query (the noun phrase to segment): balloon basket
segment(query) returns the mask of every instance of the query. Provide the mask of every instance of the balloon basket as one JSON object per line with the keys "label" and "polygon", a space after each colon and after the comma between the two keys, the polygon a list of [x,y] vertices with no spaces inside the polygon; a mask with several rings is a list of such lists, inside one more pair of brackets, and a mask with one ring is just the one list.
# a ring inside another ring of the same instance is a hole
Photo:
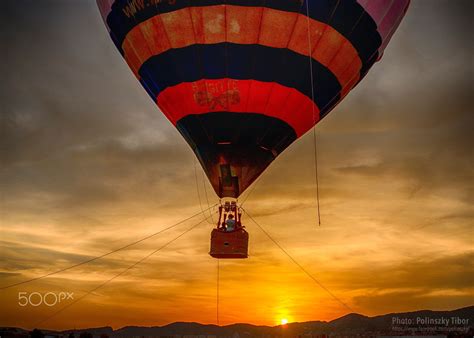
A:
{"label": "balloon basket", "polygon": [[213,229],[211,233],[211,240],[210,251],[209,253],[212,257],[222,259],[244,259],[248,257],[248,246],[249,236],[246,230],[242,228],[239,228],[234,231],[228,232],[224,230],[220,229]]}

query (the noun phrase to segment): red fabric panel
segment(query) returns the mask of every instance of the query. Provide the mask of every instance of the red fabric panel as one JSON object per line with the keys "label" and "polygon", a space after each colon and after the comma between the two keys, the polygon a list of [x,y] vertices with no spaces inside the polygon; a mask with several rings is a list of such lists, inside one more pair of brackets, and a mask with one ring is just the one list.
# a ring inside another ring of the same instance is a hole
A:
{"label": "red fabric panel", "polygon": [[286,87],[276,83],[264,82],[253,80],[245,80],[225,79],[211,80],[207,79],[194,82],[182,83],[166,89],[158,95],[156,101],[161,110],[174,125],[182,118],[188,115],[224,111],[252,113],[261,114],[277,118],[285,122],[294,129],[298,137],[302,135],[314,125],[319,119],[319,107],[309,98],[295,89]]}

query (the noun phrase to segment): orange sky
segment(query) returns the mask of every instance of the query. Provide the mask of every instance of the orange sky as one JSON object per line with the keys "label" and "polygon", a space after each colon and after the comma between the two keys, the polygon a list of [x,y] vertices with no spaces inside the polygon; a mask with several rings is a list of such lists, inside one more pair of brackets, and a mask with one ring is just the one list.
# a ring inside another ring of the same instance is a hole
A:
{"label": "orange sky", "polygon": [[[322,227],[316,226],[313,150],[312,135],[308,134],[288,148],[258,180],[244,207],[299,263],[356,312],[368,315],[423,309],[452,309],[473,304],[473,220],[472,161],[472,74],[469,30],[472,1],[415,1],[381,61],[343,103],[318,125]],[[148,235],[200,210],[191,149],[150,101],[109,41],[93,1],[31,3],[24,0],[5,5],[8,47],[6,80],[0,85],[5,92],[6,120],[2,141],[2,201],[0,285],[6,285],[62,268]],[[211,225],[205,223],[100,290],[40,326],[59,329],[99,326],[160,325],[176,321],[216,322],[216,261],[207,255]],[[221,283],[220,324],[242,322],[275,325],[285,318],[291,321],[330,320],[349,312],[293,264],[248,218],[243,218],[250,234],[250,259],[221,262]],[[36,282],[1,291],[0,326],[32,327],[60,307],[19,307],[18,292],[73,292],[77,298],[190,227],[192,220],[164,234],[102,260]],[[204,184],[212,204],[217,200],[198,169],[200,193],[206,208]]]}

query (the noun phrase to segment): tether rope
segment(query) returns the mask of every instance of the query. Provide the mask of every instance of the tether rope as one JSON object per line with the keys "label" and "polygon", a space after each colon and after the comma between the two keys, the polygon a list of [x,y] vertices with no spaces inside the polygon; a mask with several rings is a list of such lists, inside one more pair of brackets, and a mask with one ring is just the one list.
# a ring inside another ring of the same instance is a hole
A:
{"label": "tether rope", "polygon": [[72,302],[65,305],[51,315],[43,319],[34,325],[37,326],[51,319],[80,301],[92,293],[103,287],[114,280],[144,261],[153,255],[166,247],[177,240],[181,237],[195,228],[199,225],[205,222],[205,220],[201,220],[177,236],[160,247],[154,250],[148,254],[137,261],[130,265],[126,268],[102,283],[88,291],[83,295]]}
{"label": "tether rope", "polygon": [[218,326],[220,323],[219,313],[220,293],[220,260],[221,259],[217,258],[217,280],[216,301],[216,322]]}
{"label": "tether rope", "polygon": [[[203,213],[208,210],[204,210],[163,229],[147,236],[138,240],[103,254],[81,262],[75,264],[68,267],[57,270],[46,274],[23,281],[0,287],[0,290],[2,290],[10,288],[29,283],[35,281],[40,280],[53,275],[61,273],[80,266],[86,264],[90,263],[103,258],[112,254],[126,249],[149,239],[158,235],[179,225],[184,223],[189,220]],[[210,209],[218,204],[215,204],[209,208]]]}
{"label": "tether rope", "polygon": [[326,287],[317,279],[310,273],[297,261],[270,235],[248,212],[244,209],[242,209],[246,214],[255,224],[288,258],[300,269],[310,278],[321,288],[335,300],[348,310],[351,312],[355,312],[351,308],[333,293]]}

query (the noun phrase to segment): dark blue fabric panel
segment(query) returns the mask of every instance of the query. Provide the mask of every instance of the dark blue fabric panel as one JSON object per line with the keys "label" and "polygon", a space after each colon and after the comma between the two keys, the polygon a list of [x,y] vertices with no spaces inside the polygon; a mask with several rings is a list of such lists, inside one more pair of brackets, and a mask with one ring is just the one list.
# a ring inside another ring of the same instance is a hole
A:
{"label": "dark blue fabric panel", "polygon": [[[280,49],[256,45],[245,45],[225,43],[210,45],[195,45],[178,49],[173,49],[151,58],[142,65],[139,72],[143,83],[149,90],[150,94],[154,100],[161,91],[168,87],[185,82],[192,82],[202,79],[211,79],[228,78],[247,80],[251,79],[266,82],[275,82],[287,87],[294,88],[311,99],[311,77],[308,57],[298,54],[287,49]],[[312,66],[313,72],[314,100],[318,107],[325,107],[334,97],[338,98],[341,87],[337,79],[329,69],[313,60]],[[203,65],[199,65],[196,55],[198,55]],[[228,58],[223,57],[227,52]]]}

